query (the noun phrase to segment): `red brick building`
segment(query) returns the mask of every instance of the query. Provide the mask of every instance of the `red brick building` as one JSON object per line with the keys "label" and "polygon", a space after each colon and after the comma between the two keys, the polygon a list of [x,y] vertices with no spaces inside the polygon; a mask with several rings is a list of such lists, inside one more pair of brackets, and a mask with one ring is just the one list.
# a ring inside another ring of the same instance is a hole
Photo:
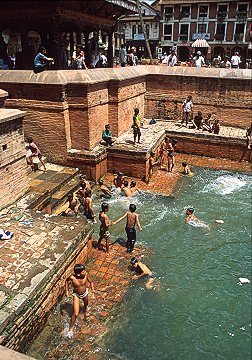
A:
{"label": "red brick building", "polygon": [[[169,51],[173,48],[177,50],[179,60],[184,61],[188,59],[189,55],[199,50],[209,58],[213,58],[215,54],[218,54],[231,56],[235,51],[239,52],[243,60],[247,58],[251,58],[251,3],[248,1],[224,1],[214,0],[210,1],[204,0],[199,1],[187,0],[160,0],[159,4],[161,8],[160,20],[161,46],[163,51]],[[198,39],[206,39],[212,49],[205,48],[201,49],[191,47],[192,43]]]}

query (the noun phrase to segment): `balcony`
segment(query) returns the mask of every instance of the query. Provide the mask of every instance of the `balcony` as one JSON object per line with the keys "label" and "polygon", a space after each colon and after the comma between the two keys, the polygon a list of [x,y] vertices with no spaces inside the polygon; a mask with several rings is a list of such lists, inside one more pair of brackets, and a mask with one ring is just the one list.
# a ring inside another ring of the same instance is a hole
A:
{"label": "balcony", "polygon": [[214,35],[214,39],[218,41],[223,41],[225,36],[224,35],[223,33],[218,33]]}
{"label": "balcony", "polygon": [[182,42],[187,42],[188,40],[188,34],[181,34],[180,33],[179,38]]}
{"label": "balcony", "polygon": [[244,39],[244,33],[237,33],[239,34],[234,34],[234,41],[237,43],[242,43]]}

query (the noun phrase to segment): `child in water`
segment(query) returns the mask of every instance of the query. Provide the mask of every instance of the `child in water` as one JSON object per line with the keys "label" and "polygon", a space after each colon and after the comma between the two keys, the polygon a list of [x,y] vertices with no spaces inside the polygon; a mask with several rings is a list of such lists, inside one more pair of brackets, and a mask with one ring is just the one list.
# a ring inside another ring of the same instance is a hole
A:
{"label": "child in water", "polygon": [[183,172],[184,176],[185,175],[193,176],[193,173],[191,171],[189,166],[186,162],[182,162]]}

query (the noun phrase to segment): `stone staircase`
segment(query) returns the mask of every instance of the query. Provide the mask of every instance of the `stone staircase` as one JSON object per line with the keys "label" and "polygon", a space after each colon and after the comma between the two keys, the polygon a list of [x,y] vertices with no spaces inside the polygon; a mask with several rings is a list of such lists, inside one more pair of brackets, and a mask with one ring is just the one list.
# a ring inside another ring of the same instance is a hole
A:
{"label": "stone staircase", "polygon": [[26,209],[33,209],[51,214],[56,207],[65,202],[67,193],[76,191],[80,182],[79,177],[80,173],[79,169],[77,169],[50,163],[46,163],[47,171],[45,172],[40,171],[41,167],[35,172],[31,172],[28,170],[29,175],[28,175],[30,187],[30,191],[22,198],[18,201],[17,206]]}

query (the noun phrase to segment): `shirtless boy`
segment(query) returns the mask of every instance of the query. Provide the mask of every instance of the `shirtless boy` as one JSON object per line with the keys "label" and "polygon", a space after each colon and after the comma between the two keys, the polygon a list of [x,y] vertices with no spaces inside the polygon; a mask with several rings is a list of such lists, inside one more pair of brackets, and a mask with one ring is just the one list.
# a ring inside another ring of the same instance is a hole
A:
{"label": "shirtless boy", "polygon": [[177,140],[173,138],[172,143],[169,143],[167,148],[168,154],[167,153],[168,161],[168,172],[172,173],[172,171],[175,165],[175,150],[177,142]]}
{"label": "shirtless boy", "polygon": [[79,178],[81,182],[81,184],[85,184],[86,189],[90,189],[91,191],[91,186],[88,180],[87,179],[86,175],[81,174]]}
{"label": "shirtless boy", "polygon": [[155,153],[153,152],[151,152],[149,160],[149,180],[152,175],[153,173],[154,166],[158,164],[158,163],[155,159]]}
{"label": "shirtless boy", "polygon": [[113,185],[114,184],[116,188],[121,188],[123,185],[124,178],[122,173],[120,172],[118,172],[117,175],[116,174],[113,181]]}
{"label": "shirtless boy", "polygon": [[153,287],[151,285],[154,280],[152,271],[144,264],[141,261],[140,263],[136,257],[133,257],[131,260],[131,264],[138,275],[134,275],[133,279],[138,279],[146,275],[149,277],[146,284],[146,288],[148,288],[149,289]]}
{"label": "shirtless boy", "polygon": [[126,226],[125,229],[127,236],[127,241],[126,245],[127,249],[127,252],[130,253],[133,251],[135,242],[136,240],[136,232],[135,225],[137,224],[139,230],[141,231],[142,229],[141,224],[140,226],[139,215],[134,211],[136,211],[136,207],[134,204],[130,204],[129,209],[122,217],[116,220],[113,224],[117,223],[125,218],[127,218]]}
{"label": "shirtless boy", "polygon": [[92,198],[92,193],[90,189],[88,189],[85,192],[84,214],[84,217],[85,215],[87,219],[93,221],[95,224],[96,222],[96,217],[94,211],[92,207],[92,201],[91,196]]}
{"label": "shirtless boy", "polygon": [[124,180],[123,185],[121,188],[122,191],[126,197],[130,197],[132,196],[132,192],[130,187],[129,189],[129,184],[127,180]]}
{"label": "shirtless boy", "polygon": [[69,287],[71,283],[73,286],[73,312],[69,331],[71,335],[73,333],[74,325],[76,319],[79,313],[80,307],[80,300],[83,300],[84,304],[84,320],[88,319],[86,314],[88,305],[88,292],[87,283],[89,283],[91,287],[92,291],[92,297],[95,298],[94,286],[92,281],[85,270],[85,266],[81,264],[76,264],[74,267],[74,275],[72,275],[66,280],[65,287],[65,293],[67,298],[69,295]]}
{"label": "shirtless boy", "polygon": [[136,186],[136,181],[131,181],[130,185],[131,195],[133,196],[136,192],[140,191]]}
{"label": "shirtless boy", "polygon": [[68,193],[67,196],[68,207],[62,214],[66,216],[68,216],[71,211],[73,211],[76,216],[78,215],[78,209],[80,204],[78,200],[73,194],[74,193]]}
{"label": "shirtless boy", "polygon": [[191,207],[190,209],[189,207],[186,211],[186,215],[187,215],[186,219],[186,223],[190,223],[191,221],[195,222],[199,222],[198,223],[202,221],[198,219],[193,213],[194,213],[194,209]]}
{"label": "shirtless boy", "polygon": [[189,164],[188,166],[187,162],[182,162],[182,164],[181,164],[183,168],[183,174],[186,175],[193,176],[193,174],[190,169]]}
{"label": "shirtless boy", "polygon": [[109,204],[104,202],[104,203],[101,204],[101,210],[99,214],[99,219],[101,223],[100,228],[99,238],[98,243],[98,250],[102,250],[101,243],[101,242],[104,238],[106,241],[106,251],[108,255],[109,253],[110,235],[109,228],[112,224],[112,223],[109,219],[107,213],[109,210]]}
{"label": "shirtless boy", "polygon": [[101,197],[104,196],[108,198],[111,198],[112,194],[112,193],[108,188],[108,187],[104,185],[103,180],[99,180],[98,185],[99,183],[100,189],[100,190],[102,193]]}
{"label": "shirtless boy", "polygon": [[80,186],[79,190],[78,190],[77,194],[80,204],[84,207],[85,202],[85,198],[86,184],[85,183],[81,183]]}

